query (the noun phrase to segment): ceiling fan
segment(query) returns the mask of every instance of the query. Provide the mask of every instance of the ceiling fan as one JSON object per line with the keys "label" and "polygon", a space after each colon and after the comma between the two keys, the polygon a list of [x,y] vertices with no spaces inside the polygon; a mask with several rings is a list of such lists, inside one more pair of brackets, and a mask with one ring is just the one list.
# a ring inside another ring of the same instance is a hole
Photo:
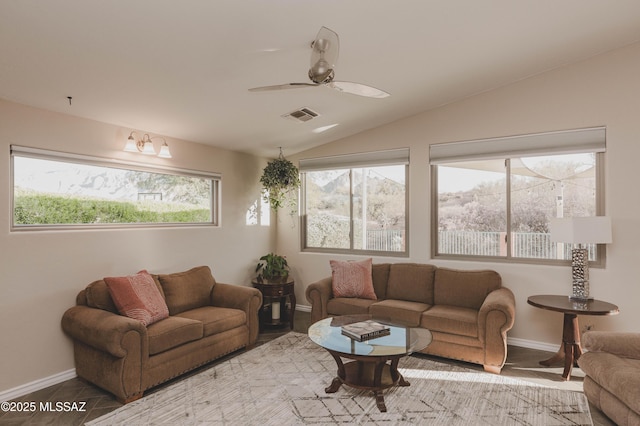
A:
{"label": "ceiling fan", "polygon": [[344,81],[334,81],[335,69],[335,65],[337,61],[339,52],[339,38],[336,32],[322,26],[311,46],[312,50],[311,57],[311,65],[308,74],[311,83],[289,83],[277,85],[259,87],[248,89],[253,92],[322,86],[329,87],[338,91],[371,98],[384,98],[390,96],[390,94],[381,90],[364,84]]}

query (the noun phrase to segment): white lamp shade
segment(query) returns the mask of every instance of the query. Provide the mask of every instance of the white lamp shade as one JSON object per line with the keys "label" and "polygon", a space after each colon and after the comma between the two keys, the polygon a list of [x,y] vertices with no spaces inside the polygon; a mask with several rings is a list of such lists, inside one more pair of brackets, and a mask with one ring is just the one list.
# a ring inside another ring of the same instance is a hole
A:
{"label": "white lamp shade", "polygon": [[165,158],[172,158],[168,145],[165,143],[161,146],[160,151],[158,154],[158,157]]}
{"label": "white lamp shade", "polygon": [[611,219],[605,216],[557,218],[550,220],[550,227],[551,241],[555,242],[579,244],[603,244],[612,242]]}
{"label": "white lamp shade", "polygon": [[137,147],[137,143],[134,139],[133,137],[129,137],[125,146],[124,151],[129,152],[139,152]]}
{"label": "white lamp shade", "polygon": [[144,141],[144,146],[142,152],[144,154],[150,155],[154,155],[156,154],[155,150],[151,141],[146,141],[145,143]]}

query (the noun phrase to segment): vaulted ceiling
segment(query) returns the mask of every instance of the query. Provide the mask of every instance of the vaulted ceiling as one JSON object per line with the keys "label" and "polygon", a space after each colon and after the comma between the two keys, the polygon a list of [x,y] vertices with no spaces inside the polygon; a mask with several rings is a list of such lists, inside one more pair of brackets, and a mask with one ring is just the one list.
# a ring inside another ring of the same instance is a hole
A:
{"label": "vaulted ceiling", "polygon": [[[291,154],[572,63],[640,40],[640,0],[404,0],[392,1],[370,0],[109,0],[0,0],[0,97],[11,101],[118,125],[123,127],[266,156],[277,156],[279,146]],[[312,42],[322,25],[334,30],[340,36],[340,54],[335,71],[336,80],[359,82],[390,92],[388,99],[373,99],[343,93],[324,87],[249,93],[251,87],[307,81]],[[304,124],[281,116],[304,106],[320,114]],[[338,124],[322,133],[312,130]]]}

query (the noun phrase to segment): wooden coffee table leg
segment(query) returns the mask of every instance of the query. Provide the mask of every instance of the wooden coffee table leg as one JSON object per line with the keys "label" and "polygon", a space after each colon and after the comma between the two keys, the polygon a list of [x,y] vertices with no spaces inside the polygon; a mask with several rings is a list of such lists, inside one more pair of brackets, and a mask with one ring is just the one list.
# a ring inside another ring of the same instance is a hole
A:
{"label": "wooden coffee table leg", "polygon": [[378,391],[373,391],[376,400],[376,404],[380,412],[387,412],[387,408],[385,403],[384,400],[384,396],[382,391],[380,390],[376,390]]}
{"label": "wooden coffee table leg", "polygon": [[404,377],[399,373],[398,369],[399,359],[401,358],[395,358],[391,361],[390,370],[391,376],[393,381],[399,386],[410,386],[410,383],[404,379]]}
{"label": "wooden coffee table leg", "polygon": [[331,385],[326,388],[325,387],[325,392],[328,393],[335,393],[339,389],[342,384],[342,380],[338,377],[335,377],[332,382]]}
{"label": "wooden coffee table leg", "polygon": [[339,376],[334,378],[330,386],[324,389],[326,393],[335,393],[339,389],[343,382],[346,377],[346,373],[344,365],[340,356],[332,351],[328,351],[332,356],[336,362],[338,369],[337,374]]}

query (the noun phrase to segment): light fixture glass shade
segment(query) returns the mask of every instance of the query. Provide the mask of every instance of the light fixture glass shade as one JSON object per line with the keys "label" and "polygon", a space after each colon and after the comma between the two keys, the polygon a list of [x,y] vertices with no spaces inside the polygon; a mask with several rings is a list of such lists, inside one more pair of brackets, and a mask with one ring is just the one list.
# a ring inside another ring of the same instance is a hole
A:
{"label": "light fixture glass shade", "polygon": [[164,142],[160,149],[160,152],[158,153],[158,157],[165,158],[172,158],[169,148],[166,142]]}
{"label": "light fixture glass shade", "polygon": [[133,137],[134,136],[129,136],[126,143],[124,150],[126,152],[139,152],[138,148],[137,147],[137,143]]}
{"label": "light fixture glass shade", "polygon": [[154,150],[153,143],[149,140],[148,140],[144,142],[144,146],[142,152],[143,154],[150,155],[156,155],[155,148]]}

